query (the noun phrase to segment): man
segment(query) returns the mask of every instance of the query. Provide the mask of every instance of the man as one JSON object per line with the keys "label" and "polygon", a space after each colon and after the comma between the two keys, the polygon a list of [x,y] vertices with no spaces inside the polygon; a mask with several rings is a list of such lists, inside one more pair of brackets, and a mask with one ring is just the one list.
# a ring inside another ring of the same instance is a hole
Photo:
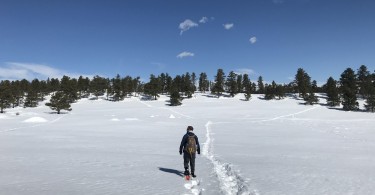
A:
{"label": "man", "polygon": [[187,128],[187,132],[183,137],[180,145],[179,152],[181,156],[183,152],[184,154],[183,156],[184,160],[184,166],[185,170],[184,175],[190,175],[189,170],[189,164],[190,162],[191,174],[192,177],[196,177],[195,173],[194,175],[195,169],[195,163],[196,151],[199,155],[200,153],[200,147],[199,143],[198,138],[192,131],[193,131],[193,127],[192,126],[188,126]]}

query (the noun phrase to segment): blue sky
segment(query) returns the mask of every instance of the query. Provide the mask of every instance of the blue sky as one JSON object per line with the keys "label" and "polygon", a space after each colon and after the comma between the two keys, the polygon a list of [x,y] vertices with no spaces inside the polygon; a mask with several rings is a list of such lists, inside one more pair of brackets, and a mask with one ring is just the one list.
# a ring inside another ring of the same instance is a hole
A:
{"label": "blue sky", "polygon": [[267,81],[274,80],[279,83],[289,83],[299,67],[304,68],[317,82],[325,82],[330,75],[337,79],[346,68],[350,67],[356,70],[364,63],[372,72],[375,66],[375,1],[367,0],[210,0],[110,0],[104,1],[60,0],[0,0],[0,79],[9,79],[58,77],[64,74],[74,77],[78,75],[114,77],[118,73],[123,76],[140,76],[147,81],[150,74],[159,74],[166,71],[172,76],[189,72],[206,72],[211,79],[220,67],[227,73],[232,70],[241,73],[248,73],[254,82],[260,75]]}

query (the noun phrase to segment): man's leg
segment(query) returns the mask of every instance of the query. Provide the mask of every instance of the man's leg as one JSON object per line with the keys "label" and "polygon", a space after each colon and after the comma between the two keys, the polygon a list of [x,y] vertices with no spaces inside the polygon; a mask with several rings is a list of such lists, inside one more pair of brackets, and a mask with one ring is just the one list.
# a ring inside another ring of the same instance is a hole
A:
{"label": "man's leg", "polygon": [[195,157],[196,157],[195,153],[193,154],[191,154],[190,165],[191,169],[191,173],[194,178],[195,176]]}
{"label": "man's leg", "polygon": [[190,155],[184,152],[183,159],[184,157],[184,166],[185,170],[184,174],[187,175],[190,173],[188,171],[189,167]]}

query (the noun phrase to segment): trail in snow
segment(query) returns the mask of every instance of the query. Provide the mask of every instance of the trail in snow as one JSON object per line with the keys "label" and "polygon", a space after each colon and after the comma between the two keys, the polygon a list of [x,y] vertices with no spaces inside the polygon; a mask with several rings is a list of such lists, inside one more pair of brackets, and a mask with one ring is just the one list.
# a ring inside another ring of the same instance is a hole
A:
{"label": "trail in snow", "polygon": [[241,177],[237,171],[233,170],[232,166],[228,163],[224,163],[220,162],[220,160],[215,157],[213,150],[213,140],[211,137],[211,125],[214,124],[210,121],[206,123],[206,141],[203,148],[202,154],[209,160],[210,160],[214,167],[214,170],[220,183],[220,187],[223,192],[228,195],[258,195],[257,190],[250,190],[244,179]]}
{"label": "trail in snow", "polygon": [[196,195],[200,195],[202,191],[203,190],[199,187],[200,183],[200,180],[194,179],[190,179],[192,180],[187,181],[184,185],[185,188],[189,190],[191,194]]}

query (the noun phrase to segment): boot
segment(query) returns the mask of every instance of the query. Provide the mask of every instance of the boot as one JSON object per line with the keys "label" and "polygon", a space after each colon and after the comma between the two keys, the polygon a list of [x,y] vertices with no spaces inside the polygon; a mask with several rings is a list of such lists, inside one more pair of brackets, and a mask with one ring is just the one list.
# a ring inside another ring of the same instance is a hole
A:
{"label": "boot", "polygon": [[191,174],[194,179],[196,176],[193,171]]}
{"label": "boot", "polygon": [[185,176],[190,175],[188,168],[187,170],[186,168],[184,174]]}

